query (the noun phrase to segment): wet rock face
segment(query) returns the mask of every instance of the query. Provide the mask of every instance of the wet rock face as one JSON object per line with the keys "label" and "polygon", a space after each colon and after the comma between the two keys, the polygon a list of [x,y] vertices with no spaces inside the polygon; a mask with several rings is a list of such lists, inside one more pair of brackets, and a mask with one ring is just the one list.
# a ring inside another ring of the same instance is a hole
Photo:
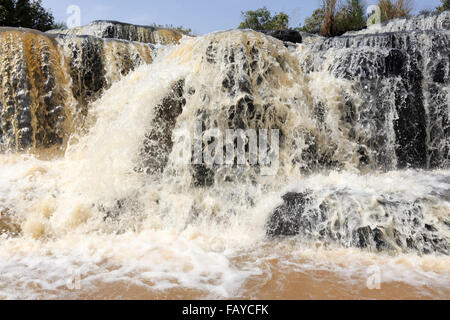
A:
{"label": "wet rock face", "polygon": [[[326,71],[337,77],[355,82],[355,91],[362,99],[362,104],[358,106],[359,114],[358,124],[367,132],[368,148],[375,151],[370,156],[375,159],[379,167],[388,170],[399,168],[444,168],[450,166],[450,128],[448,102],[448,87],[450,83],[450,30],[428,30],[426,31],[405,31],[393,33],[357,34],[328,39],[318,38],[306,52],[301,54],[300,59],[305,72]],[[447,14],[440,18],[443,26],[445,18],[450,20],[450,16]]]}
{"label": "wet rock face", "polygon": [[392,251],[406,253],[430,254],[434,253],[450,255],[450,239],[444,235],[448,227],[445,220],[428,221],[422,201],[408,202],[393,196],[380,197],[377,204],[379,208],[379,214],[371,214],[368,218],[365,212],[370,212],[370,208],[359,207],[355,205],[347,209],[343,215],[339,214],[339,203],[351,203],[351,195],[347,195],[343,192],[334,194],[327,199],[321,199],[315,191],[307,190],[301,193],[289,193],[283,196],[283,204],[276,209],[270,217],[267,223],[267,236],[272,237],[296,237],[304,241],[320,241],[321,243],[349,247],[359,248],[377,252],[382,251]]}
{"label": "wet rock face", "polygon": [[149,174],[155,174],[163,171],[167,163],[169,155],[173,147],[172,132],[176,124],[177,117],[181,114],[186,103],[186,99],[183,97],[184,91],[184,81],[180,80],[173,84],[170,92],[155,109],[155,118],[151,125],[151,131],[146,135],[143,147],[141,151],[141,157],[142,161],[141,166],[137,171],[143,171]]}
{"label": "wet rock face", "polygon": [[153,48],[149,45],[116,40],[105,40],[89,36],[71,37],[57,35],[55,38],[66,57],[70,76],[72,80],[71,90],[74,97],[82,108],[83,114],[87,114],[87,105],[99,98],[100,94],[111,86],[115,82],[132,71],[140,65],[152,62],[152,52]]}
{"label": "wet rock face", "polygon": [[[272,216],[271,216],[267,226],[268,234],[270,236],[296,236],[300,234],[312,233],[314,224],[315,226],[319,221],[323,221],[327,218],[318,210],[311,208],[313,201],[309,192],[303,193],[289,193],[283,196],[284,204],[276,209]],[[307,217],[313,218],[310,221]]]}
{"label": "wet rock face", "polygon": [[297,31],[293,30],[263,30],[261,32],[269,36],[271,36],[280,40],[284,42],[298,43],[302,43],[302,38],[301,34]]}
{"label": "wet rock face", "polygon": [[115,40],[107,40],[91,37],[69,37],[58,35],[51,35],[31,30],[7,28],[0,28],[0,150],[30,151],[35,152],[42,149],[62,148],[75,126],[80,126],[88,112],[88,104],[98,98],[103,91],[141,64],[152,62],[152,47],[148,45]]}
{"label": "wet rock face", "polygon": [[118,39],[153,44],[160,44],[164,45],[175,44],[183,37],[180,33],[174,30],[158,28],[150,26],[140,26],[114,21],[94,21],[90,25],[64,30],[52,30],[48,33],[71,35],[87,35],[101,38]]}
{"label": "wet rock face", "polygon": [[[326,73],[353,83],[353,90],[361,100],[359,104],[351,98],[347,101],[346,107],[353,116],[349,118],[353,127],[359,127],[363,133],[361,156],[377,168],[392,170],[400,168],[448,168],[450,164],[449,88],[450,84],[450,11],[444,14],[391,22],[381,27],[330,39],[316,37],[299,49],[300,64],[307,74]],[[373,251],[390,251],[406,253],[450,255],[449,219],[436,217],[435,212],[448,212],[448,206],[439,208],[443,195],[439,190],[423,199],[412,199],[396,194],[376,194],[377,202],[373,204],[373,198],[360,194],[353,198],[351,190],[334,190],[320,190],[289,193],[283,196],[283,203],[270,216],[266,225],[268,237],[294,237],[306,242],[318,242],[346,248],[350,247]]]}
{"label": "wet rock face", "polygon": [[62,56],[54,40],[39,33],[29,33],[0,27],[0,149],[23,150],[30,148],[48,147],[62,143],[66,121],[68,116],[63,106],[68,94],[60,84],[69,81],[59,67]]}

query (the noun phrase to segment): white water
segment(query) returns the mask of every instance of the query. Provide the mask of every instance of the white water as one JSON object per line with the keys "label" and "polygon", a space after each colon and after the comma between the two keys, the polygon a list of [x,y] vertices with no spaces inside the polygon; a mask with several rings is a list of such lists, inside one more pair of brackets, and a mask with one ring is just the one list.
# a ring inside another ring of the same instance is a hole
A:
{"label": "white water", "polygon": [[[185,39],[181,45],[161,53],[153,64],[141,67],[111,87],[99,101],[93,103],[88,134],[74,138],[64,157],[47,161],[39,160],[29,155],[0,155],[0,221],[9,232],[0,239],[0,298],[73,298],[100,295],[103,287],[133,286],[152,292],[164,292],[172,289],[197,290],[196,298],[227,298],[251,296],[245,283],[255,279],[270,280],[272,271],[268,266],[269,261],[279,260],[279,271],[300,272],[328,270],[347,280],[349,285],[365,286],[366,269],[374,265],[381,266],[384,282],[402,282],[419,287],[424,286],[445,290],[450,287],[450,262],[448,256],[435,254],[422,256],[412,253],[379,253],[347,248],[342,244],[307,241],[300,236],[295,240],[269,240],[264,226],[276,207],[282,204],[282,196],[288,192],[310,190],[320,199],[330,199],[333,214],[345,216],[349,209],[357,210],[363,219],[354,226],[375,223],[371,216],[384,211],[377,201],[387,195],[406,202],[424,198],[425,223],[449,219],[450,171],[395,171],[386,173],[360,171],[356,141],[349,137],[350,128],[342,119],[342,106],[346,96],[351,95],[352,82],[335,78],[324,72],[303,75],[296,55],[280,42],[253,32],[234,31],[209,35],[198,39]],[[199,111],[207,114],[205,122],[220,129],[227,129],[227,106],[236,105],[245,94],[240,88],[233,95],[222,88],[223,76],[230,70],[227,63],[208,63],[204,58],[211,42],[218,42],[216,58],[219,62],[230,48],[236,49],[235,79],[245,77],[245,64],[254,44],[259,49],[256,73],[268,76],[256,87],[256,75],[251,76],[255,109],[262,112],[264,102],[272,105],[271,114],[262,122],[254,122],[246,113],[242,116],[248,127],[253,125],[264,128],[280,127],[286,137],[281,147],[281,169],[276,177],[261,177],[251,168],[242,173],[234,168],[220,168],[211,187],[193,187],[193,167],[177,164],[177,154],[170,153],[163,174],[146,175],[138,172],[143,142],[155,118],[155,109],[170,92],[174,82],[184,78],[186,89],[193,87],[196,92],[186,96],[186,103],[175,127],[192,129]],[[318,151],[340,167],[332,170],[311,165],[312,175],[304,174],[305,162],[299,161],[307,147],[306,132],[313,134],[318,142]],[[328,112],[322,124],[313,116],[313,108],[320,102]],[[80,290],[68,290],[67,286],[75,271],[81,274]],[[443,239],[450,239],[450,229],[443,229],[438,232]],[[127,293],[112,290],[110,295],[115,298],[126,297]],[[231,175],[234,183],[228,183],[222,178]],[[104,219],[109,210],[114,216]],[[14,235],[14,229],[22,231]]]}

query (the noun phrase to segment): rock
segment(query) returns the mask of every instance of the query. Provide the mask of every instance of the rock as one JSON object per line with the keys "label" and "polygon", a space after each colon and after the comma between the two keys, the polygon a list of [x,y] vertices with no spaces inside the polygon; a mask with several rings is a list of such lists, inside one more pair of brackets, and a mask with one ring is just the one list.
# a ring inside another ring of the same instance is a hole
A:
{"label": "rock", "polygon": [[[306,231],[304,227],[308,225],[308,222],[305,213],[311,210],[311,204],[313,200],[309,191],[302,193],[289,193],[283,196],[284,204],[277,208],[270,218],[266,226],[267,235],[272,237],[285,236],[295,236],[302,234]],[[319,212],[314,211],[313,215],[317,216]]]}
{"label": "rock", "polygon": [[300,33],[300,32],[293,30],[262,30],[264,31],[259,31],[269,36],[271,36],[280,40],[284,42],[298,43],[302,43],[302,37]]}
{"label": "rock", "polygon": [[[149,44],[110,39],[102,39],[90,36],[68,36],[38,32],[30,29],[0,28],[0,150],[33,151],[50,148],[64,148],[65,142],[71,133],[67,128],[81,127],[88,112],[87,107],[89,103],[97,99],[105,89],[140,65],[152,62],[153,46]],[[76,127],[71,121],[77,123]]]}
{"label": "rock", "polygon": [[[346,247],[351,247],[378,252],[395,251],[404,253],[431,254],[436,254],[450,255],[450,240],[442,230],[446,230],[446,220],[435,224],[429,223],[419,200],[412,203],[397,199],[392,196],[388,199],[382,199],[378,202],[381,207],[380,212],[386,212],[385,217],[370,213],[372,208],[364,208],[365,198],[358,198],[359,206],[351,205],[354,200],[351,194],[337,190],[325,199],[319,200],[318,192],[308,190],[298,193],[288,193],[282,197],[283,204],[276,208],[269,218],[266,227],[267,237],[296,237],[303,241],[314,243],[317,242]],[[351,204],[348,208],[344,209],[344,204]]]}
{"label": "rock", "polygon": [[365,248],[376,248],[377,251],[383,251],[390,250],[393,248],[389,245],[389,241],[386,238],[385,233],[380,228],[376,228],[372,229],[371,227],[368,226],[359,228],[353,232],[353,246],[364,249]]}
{"label": "rock", "polygon": [[48,33],[80,36],[83,35],[93,36],[101,38],[119,39],[124,40],[141,42],[144,43],[165,45],[178,43],[182,36],[182,34],[174,30],[154,27],[150,26],[141,26],[115,21],[101,21],[95,21],[86,26],[62,30],[54,30],[48,31]]}
{"label": "rock", "polygon": [[148,174],[158,173],[163,171],[167,163],[169,155],[173,148],[172,133],[178,117],[182,112],[186,102],[184,96],[184,80],[180,80],[173,84],[170,92],[155,109],[155,117],[150,127],[151,129],[146,135],[143,147],[141,151],[142,165],[137,171],[144,171]]}
{"label": "rock", "polygon": [[368,28],[361,31],[353,32],[349,32],[345,35],[360,34],[372,34],[392,32],[411,31],[438,30],[450,30],[450,11],[445,11],[440,13],[438,12],[434,12],[430,14],[424,14],[413,16],[408,18],[404,18],[394,19],[388,21],[381,24],[377,24],[373,25]]}

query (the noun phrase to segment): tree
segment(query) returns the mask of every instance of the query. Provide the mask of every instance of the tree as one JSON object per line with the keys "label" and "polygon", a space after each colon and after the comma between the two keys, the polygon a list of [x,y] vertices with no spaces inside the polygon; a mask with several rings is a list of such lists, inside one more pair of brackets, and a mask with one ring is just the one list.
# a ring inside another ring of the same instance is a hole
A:
{"label": "tree", "polygon": [[42,31],[47,31],[53,28],[54,20],[52,13],[43,8],[41,0],[0,0],[0,26],[20,27],[36,29]]}
{"label": "tree", "polygon": [[441,0],[442,4],[442,6],[438,7],[437,10],[441,12],[448,11],[446,10],[450,10],[450,0]]}
{"label": "tree", "polygon": [[327,37],[331,37],[336,35],[336,23],[335,25],[336,17],[336,4],[337,0],[324,0],[324,8],[325,12],[323,22],[320,29],[320,34],[323,36]]}
{"label": "tree", "polygon": [[288,29],[289,21],[289,17],[285,12],[284,14],[283,12],[278,14],[273,17],[271,22],[267,27],[268,29],[273,30],[281,30]]}
{"label": "tree", "polygon": [[0,0],[0,26],[6,26],[11,24],[7,23],[13,20],[14,20],[14,11],[15,5],[13,0]]}
{"label": "tree", "polygon": [[280,30],[288,28],[289,20],[289,16],[282,12],[272,17],[272,15],[269,10],[265,7],[252,11],[242,12],[242,17],[244,20],[239,26],[238,28],[241,29],[266,30]]}
{"label": "tree", "polygon": [[408,0],[396,0],[394,3],[393,0],[379,0],[378,6],[381,12],[381,21],[383,22],[394,19],[399,18],[404,18],[409,17],[412,10],[411,6]]}
{"label": "tree", "polygon": [[312,16],[305,19],[305,23],[303,27],[297,28],[298,31],[302,31],[314,33],[318,33],[320,30],[322,23],[324,19],[325,11],[323,8],[318,8],[320,9],[316,9],[313,13]]}
{"label": "tree", "polygon": [[339,35],[349,31],[355,31],[362,30],[366,25],[366,20],[364,12],[363,5],[361,0],[347,0],[346,4],[343,8],[338,11],[336,18],[336,34]]}
{"label": "tree", "polygon": [[323,0],[321,8],[315,10],[312,16],[305,19],[305,25],[297,30],[302,31],[319,33],[324,36],[331,37],[343,34],[348,31],[357,31],[366,27],[366,17],[364,13],[364,6],[361,0],[345,0],[346,2],[342,4],[336,0]]}

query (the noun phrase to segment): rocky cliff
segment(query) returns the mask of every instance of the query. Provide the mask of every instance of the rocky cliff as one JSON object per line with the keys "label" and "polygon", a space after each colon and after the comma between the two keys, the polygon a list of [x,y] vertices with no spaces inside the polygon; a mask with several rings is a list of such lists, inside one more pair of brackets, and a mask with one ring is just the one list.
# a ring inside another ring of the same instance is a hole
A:
{"label": "rocky cliff", "polygon": [[140,26],[114,21],[95,21],[90,24],[82,27],[63,30],[55,30],[49,31],[49,33],[71,35],[88,35],[103,38],[119,39],[146,43],[166,45],[171,44],[176,44],[182,38],[182,34],[174,30],[154,27],[150,26]]}
{"label": "rocky cliff", "polygon": [[0,28],[0,145],[2,150],[35,150],[63,146],[69,134],[73,132],[76,121],[79,127],[87,111],[88,103],[98,98],[102,91],[141,64],[152,62],[153,47],[149,44],[110,39],[102,39],[91,36],[70,36],[42,33],[37,31],[24,29]]}

